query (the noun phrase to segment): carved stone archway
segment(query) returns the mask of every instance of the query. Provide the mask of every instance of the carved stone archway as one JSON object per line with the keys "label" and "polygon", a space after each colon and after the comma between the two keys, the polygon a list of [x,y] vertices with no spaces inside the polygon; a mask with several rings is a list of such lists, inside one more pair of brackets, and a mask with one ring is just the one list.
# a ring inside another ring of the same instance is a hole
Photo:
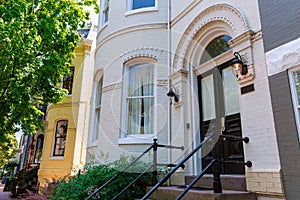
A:
{"label": "carved stone archway", "polygon": [[226,25],[222,27],[228,30],[226,31],[231,33],[233,38],[237,37],[242,34],[250,30],[247,20],[239,10],[231,5],[225,4],[218,4],[207,8],[196,17],[191,23],[184,33],[175,52],[173,63],[173,68],[176,72],[178,69],[185,68],[184,63],[185,59],[187,59],[187,53],[191,48],[192,42],[195,37],[201,30],[208,29],[208,25],[212,25],[217,23]]}

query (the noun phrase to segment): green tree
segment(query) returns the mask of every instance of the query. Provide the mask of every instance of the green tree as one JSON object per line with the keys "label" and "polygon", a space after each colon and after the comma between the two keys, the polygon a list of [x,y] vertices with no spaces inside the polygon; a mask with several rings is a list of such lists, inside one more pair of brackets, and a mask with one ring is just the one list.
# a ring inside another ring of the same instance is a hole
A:
{"label": "green tree", "polygon": [[[11,164],[10,159],[15,157],[16,149],[17,142],[15,137],[10,135],[8,139],[7,138],[8,142],[0,143],[0,169],[4,169],[5,166],[6,168],[6,170],[11,170],[10,166],[6,165],[7,164]],[[0,174],[1,176],[1,172]]]}
{"label": "green tree", "polygon": [[80,37],[77,31],[79,25],[84,26],[86,21],[89,17],[89,13],[83,7],[96,5],[96,0],[0,0],[0,67],[1,71],[0,76],[0,141],[1,149],[5,149],[3,145],[10,147],[15,145],[12,137],[18,129],[22,129],[24,133],[34,133],[36,129],[42,127],[42,123],[37,117],[43,113],[39,109],[41,105],[46,105],[49,103],[57,103],[66,95],[66,91],[59,86],[63,75],[68,73],[69,66],[72,58],[74,49]]}

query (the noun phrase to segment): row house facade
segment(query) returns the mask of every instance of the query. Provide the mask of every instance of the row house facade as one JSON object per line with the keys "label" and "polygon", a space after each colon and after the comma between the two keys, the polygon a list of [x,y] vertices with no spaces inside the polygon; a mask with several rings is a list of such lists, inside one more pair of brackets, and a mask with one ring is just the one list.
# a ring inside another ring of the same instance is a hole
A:
{"label": "row house facade", "polygon": [[63,77],[62,80],[61,86],[67,90],[68,94],[62,102],[55,104],[51,104],[47,106],[47,112],[45,120],[45,134],[43,151],[39,166],[38,177],[39,185],[44,186],[54,181],[57,181],[66,176],[78,174],[85,164],[86,158],[86,143],[88,132],[88,126],[90,107],[93,68],[94,64],[93,53],[95,46],[95,41],[97,29],[97,20],[92,19],[91,21],[85,29],[79,29],[78,32],[80,34],[81,38],[75,49],[75,57],[72,61],[69,74]]}
{"label": "row house facade", "polygon": [[[300,182],[299,117],[299,30],[300,24],[299,17],[300,5],[291,0],[281,2],[275,1],[209,0],[133,0],[117,1],[101,0],[95,56],[94,72],[91,76],[92,84],[92,94],[86,157],[87,162],[96,161],[102,163],[119,159],[121,155],[138,155],[157,138],[159,143],[185,147],[184,151],[176,150],[158,150],[159,162],[175,163],[199,144],[209,138],[209,142],[188,162],[186,168],[178,172],[173,184],[184,184],[190,176],[197,175],[207,164],[207,160],[214,145],[218,146],[217,154],[219,159],[225,161],[252,162],[252,167],[248,168],[243,165],[234,165],[225,162],[220,164],[221,176],[242,177],[245,181],[245,190],[256,193],[258,199],[298,199],[300,191],[298,186]],[[219,140],[227,135],[244,138],[249,137],[250,142]],[[232,60],[238,58],[244,63],[240,71],[233,68]],[[51,122],[52,129],[47,130],[53,135],[55,124]]]}

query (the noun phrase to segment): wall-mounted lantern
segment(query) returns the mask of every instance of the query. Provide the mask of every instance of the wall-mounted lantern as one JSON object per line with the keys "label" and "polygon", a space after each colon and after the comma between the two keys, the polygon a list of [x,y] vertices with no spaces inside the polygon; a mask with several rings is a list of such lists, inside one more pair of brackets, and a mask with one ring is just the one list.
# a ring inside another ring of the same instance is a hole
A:
{"label": "wall-mounted lantern", "polygon": [[234,54],[235,58],[233,59],[231,63],[234,75],[237,77],[241,74],[242,75],[246,75],[248,72],[248,66],[243,62],[241,57],[239,53],[238,52],[234,52]]}
{"label": "wall-mounted lantern", "polygon": [[180,95],[176,94],[176,91],[174,87],[172,86],[170,86],[170,89],[168,93],[167,92],[167,96],[172,98],[173,97],[174,97],[174,101],[177,102],[179,102],[179,96]]}

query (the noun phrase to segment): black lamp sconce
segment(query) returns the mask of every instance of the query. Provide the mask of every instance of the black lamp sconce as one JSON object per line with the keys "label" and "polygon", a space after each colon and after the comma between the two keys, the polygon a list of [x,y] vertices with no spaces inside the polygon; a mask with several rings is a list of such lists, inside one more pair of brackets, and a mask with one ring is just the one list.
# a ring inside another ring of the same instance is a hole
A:
{"label": "black lamp sconce", "polygon": [[167,92],[167,96],[172,98],[173,97],[174,97],[174,101],[177,102],[179,102],[179,96],[180,95],[176,94],[176,91],[174,87],[172,86],[170,86],[170,89],[168,93]]}
{"label": "black lamp sconce", "polygon": [[248,73],[248,66],[242,61],[242,57],[241,56],[238,52],[234,52],[234,54],[235,58],[233,59],[231,63],[233,70],[234,75],[237,77],[240,75],[238,74],[245,75]]}

